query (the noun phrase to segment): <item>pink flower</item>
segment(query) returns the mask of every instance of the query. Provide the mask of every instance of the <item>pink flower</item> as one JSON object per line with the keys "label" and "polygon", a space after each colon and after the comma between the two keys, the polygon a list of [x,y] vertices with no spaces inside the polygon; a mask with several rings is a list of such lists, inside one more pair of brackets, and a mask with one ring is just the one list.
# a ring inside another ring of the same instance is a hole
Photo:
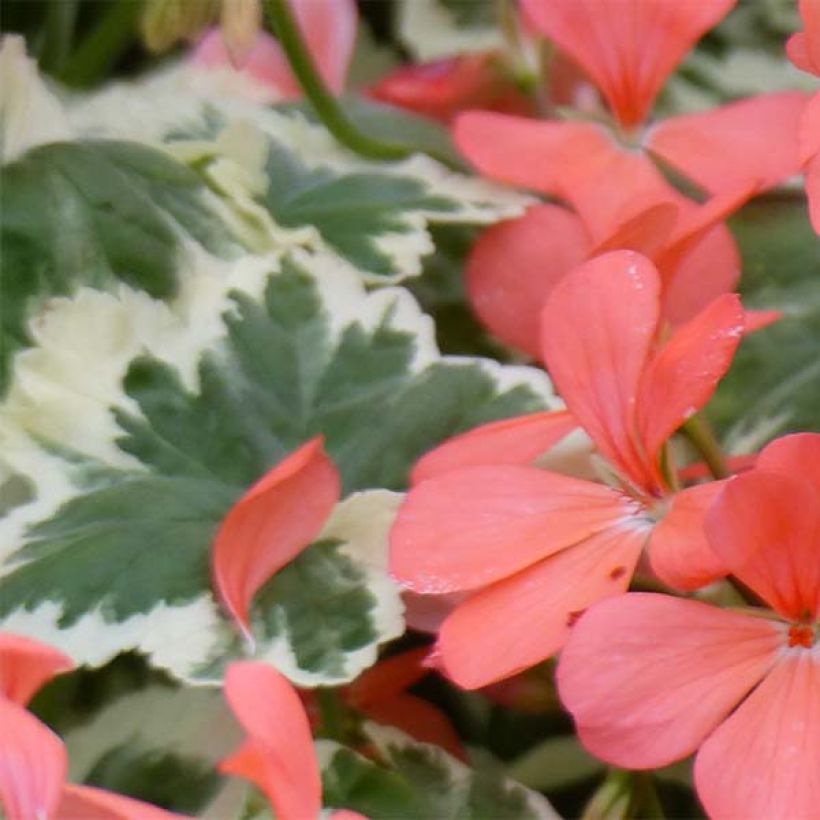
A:
{"label": "pink flower", "polygon": [[[453,136],[462,153],[485,175],[560,198],[573,207],[571,212],[551,204],[533,208],[522,218],[489,228],[472,251],[467,271],[468,296],[481,321],[501,340],[534,356],[538,352],[537,316],[554,283],[578,262],[607,249],[631,249],[646,254],[659,266],[664,282],[664,316],[676,325],[689,319],[719,294],[733,291],[740,276],[740,255],[723,220],[753,195],[798,172],[802,162],[798,144],[798,125],[808,97],[798,92],[763,95],[701,114],[672,118],[646,126],[646,119],[658,92],[679,61],[703,33],[729,12],[736,0],[705,0],[693,4],[670,0],[523,0],[522,7],[533,29],[541,32],[585,69],[609,103],[615,121],[612,128],[584,121],[541,121],[485,112],[469,112],[456,119]],[[671,187],[653,162],[658,158],[713,197],[701,207]]]}
{"label": "pink flower", "polygon": [[[356,37],[357,15],[355,0],[290,0],[296,18],[320,74],[330,89],[337,93],[342,92]],[[278,42],[265,32],[260,32],[254,44],[236,68],[270,90],[281,100],[301,97],[301,89]],[[226,46],[220,29],[215,28],[208,31],[193,50],[189,59],[195,64],[210,68],[234,68],[234,62]]]}
{"label": "pink flower", "polygon": [[65,782],[68,764],[65,746],[59,737],[24,708],[32,696],[55,675],[71,670],[73,666],[71,659],[47,645],[16,635],[0,632],[0,776],[0,806],[8,820],[70,820],[78,818],[93,818],[97,820],[169,820],[181,817],[146,803],[92,787],[74,785]]}
{"label": "pink flower", "polygon": [[631,594],[595,605],[581,618],[561,656],[558,671],[559,694],[576,720],[579,737],[590,751],[615,765],[631,768],[656,768],[697,751],[694,772],[696,789],[709,815],[715,818],[765,817],[774,820],[810,820],[820,807],[820,631],[820,434],[797,434],[776,441],[762,451],[755,469],[725,484],[706,520],[711,545],[734,576],[772,608],[731,612],[693,601],[652,594]]}
{"label": "pink flower", "polygon": [[[297,693],[283,676],[264,663],[247,661],[232,663],[227,669],[224,686],[225,696],[231,709],[248,736],[239,749],[221,762],[219,768],[223,773],[249,780],[264,793],[279,820],[305,820],[319,817],[322,806],[322,788],[309,722]],[[363,820],[362,815],[349,811],[333,812],[334,820]]]}
{"label": "pink flower", "polygon": [[[800,157],[805,169],[807,194],[809,199],[810,215],[815,231],[820,235],[820,92],[812,98],[806,109],[800,122]],[[805,30],[792,36],[787,44],[787,53],[794,64],[799,68],[820,76],[820,0],[800,0],[799,7]]]}
{"label": "pink flower", "polygon": [[659,344],[660,278],[651,262],[637,253],[617,250],[583,264],[556,285],[542,315],[542,355],[573,419],[585,429],[609,464],[613,487],[530,467],[532,460],[572,426],[568,413],[539,414],[493,423],[449,442],[422,459],[391,534],[391,572],[406,588],[421,593],[473,592],[442,623],[437,644],[444,670],[462,687],[476,688],[508,676],[547,658],[562,646],[576,618],[593,602],[625,591],[646,543],[654,571],[670,584],[693,589],[723,574],[702,533],[702,516],[720,484],[699,485],[674,494],[658,466],[663,444],[690,415],[705,404],[730,363],[744,329],[744,313],[735,294],[721,296]]}
{"label": "pink flower", "polygon": [[213,583],[223,604],[245,636],[252,641],[249,610],[254,596],[273,575],[291,561],[318,536],[340,496],[340,478],[334,464],[324,452],[321,437],[316,437],[291,453],[251,487],[228,512],[217,533],[212,552],[212,569]]}

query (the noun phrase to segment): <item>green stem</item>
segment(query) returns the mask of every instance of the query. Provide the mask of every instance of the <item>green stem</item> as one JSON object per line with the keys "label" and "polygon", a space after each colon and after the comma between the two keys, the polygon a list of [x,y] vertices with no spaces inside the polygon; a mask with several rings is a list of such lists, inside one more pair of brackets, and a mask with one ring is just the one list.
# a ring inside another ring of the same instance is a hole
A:
{"label": "green stem", "polygon": [[91,85],[105,74],[132,41],[137,22],[142,9],[142,3],[137,0],[112,0],[100,20],[90,33],[85,37],[68,59],[59,75],[59,79],[67,84],[77,86],[86,86]]}
{"label": "green stem", "polygon": [[[337,100],[328,89],[315,67],[300,30],[294,19],[287,0],[264,0],[264,5],[268,18],[304,94],[330,133],[343,145],[361,156],[369,159],[387,161],[404,159],[416,152],[414,148],[399,143],[383,141],[362,132],[346,115]],[[429,152],[435,158],[449,165],[450,160]]]}
{"label": "green stem", "polygon": [[43,38],[41,42],[39,53],[40,63],[43,69],[53,74],[59,74],[67,59],[71,49],[71,43],[74,33],[78,9],[78,4],[76,0],[50,0],[46,16]]}
{"label": "green stem", "polygon": [[705,419],[700,415],[694,415],[682,426],[681,431],[703,458],[714,478],[719,480],[728,477],[729,473],[722,451],[711,429]]}
{"label": "green stem", "polygon": [[322,737],[345,743],[347,739],[346,719],[347,711],[339,696],[338,691],[332,688],[320,687],[315,690],[320,713],[321,725],[320,733]]}

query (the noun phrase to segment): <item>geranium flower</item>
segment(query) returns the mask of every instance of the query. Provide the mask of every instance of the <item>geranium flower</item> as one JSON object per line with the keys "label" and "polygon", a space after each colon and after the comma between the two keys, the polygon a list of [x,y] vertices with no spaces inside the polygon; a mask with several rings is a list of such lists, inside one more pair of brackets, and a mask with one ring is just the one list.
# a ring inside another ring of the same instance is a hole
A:
{"label": "geranium flower", "polygon": [[224,519],[217,533],[211,555],[213,584],[224,606],[248,640],[253,643],[249,612],[253,597],[276,572],[290,562],[317,537],[340,497],[340,479],[336,467],[324,451],[322,437],[315,437],[286,457],[253,485],[234,505]]}
{"label": "geranium flower", "polygon": [[[486,327],[500,340],[537,358],[540,352],[539,315],[555,284],[581,262],[609,249],[632,249],[652,258],[662,277],[662,317],[677,326],[690,319],[719,295],[734,290],[741,273],[740,255],[735,242],[722,220],[752,196],[752,188],[717,196],[701,206],[682,196],[658,176],[651,186],[645,185],[613,212],[598,195],[584,209],[586,220],[564,207],[551,204],[532,206],[523,217],[496,224],[483,232],[471,250],[465,269],[466,289],[471,306]],[[605,170],[608,183],[619,199],[636,184],[630,163],[614,163]],[[756,328],[776,319],[776,314],[758,314]]]}
{"label": "geranium flower", "polygon": [[[737,0],[700,0],[696,3],[682,3],[677,0],[522,0],[522,6],[532,24],[581,66],[606,97],[616,123],[614,131],[590,122],[542,122],[484,112],[466,113],[456,120],[454,134],[458,147],[485,175],[567,199],[578,210],[577,196],[589,202],[595,189],[612,198],[619,192],[609,190],[606,175],[594,174],[590,167],[616,161],[612,154],[631,156],[637,186],[651,164],[644,150],[658,157],[709,193],[717,194],[751,185],[766,189],[800,170],[797,136],[798,121],[808,98],[799,91],[762,95],[702,113],[671,118],[645,128],[647,115],[657,94],[682,57],[704,33],[728,13]],[[585,181],[584,190],[578,190],[579,174]]]}
{"label": "geranium flower", "polygon": [[62,740],[50,729],[24,708],[33,695],[54,676],[71,670],[74,666],[70,658],[52,647],[24,637],[0,632],[0,773],[0,807],[7,820],[67,820],[92,817],[96,820],[168,820],[181,816],[137,800],[92,787],[70,784],[65,781],[68,765],[66,750]]}
{"label": "geranium flower", "polygon": [[[228,704],[247,735],[239,749],[219,764],[220,772],[250,781],[264,793],[279,820],[306,820],[320,817],[322,805],[322,787],[309,722],[297,693],[283,676],[265,663],[243,661],[230,664],[225,675],[224,692]],[[330,815],[336,820],[363,820],[362,815],[342,809]]]}
{"label": "geranium flower", "polygon": [[[319,73],[328,87],[336,93],[342,92],[355,43],[358,19],[355,0],[290,0],[294,15]],[[235,69],[268,90],[272,99],[281,100],[301,98],[301,88],[277,40],[263,31],[258,32],[255,39],[243,55],[232,55],[219,28],[213,28],[206,33],[192,51],[189,58],[192,63],[208,68]]]}
{"label": "geranium flower", "polygon": [[[812,98],[802,117],[800,127],[800,157],[805,169],[805,178],[806,190],[809,200],[811,220],[816,232],[820,235],[820,92]],[[820,0],[800,0],[799,7],[805,30],[792,36],[787,43],[787,52],[792,62],[800,69],[820,76]]]}
{"label": "geranium flower", "polygon": [[444,670],[461,686],[475,689],[542,661],[561,647],[577,617],[594,601],[626,591],[645,544],[655,572],[670,584],[691,589],[722,575],[722,568],[705,542],[701,527],[703,513],[720,485],[712,483],[674,492],[658,465],[663,444],[685,420],[706,403],[730,363],[744,329],[744,314],[736,295],[722,295],[665,341],[659,343],[660,277],[650,260],[632,251],[614,251],[585,263],[556,285],[542,315],[542,356],[572,418],[586,430],[609,465],[615,487],[574,478],[529,466],[542,445],[567,432],[568,414],[537,414],[487,426],[448,443],[425,458],[391,532],[391,572],[405,587],[420,593],[474,592],[442,622],[437,647]]}
{"label": "geranium flower", "polygon": [[776,441],[762,451],[755,469],[726,483],[708,515],[705,526],[712,546],[734,576],[772,608],[726,611],[698,602],[654,594],[631,594],[595,605],[581,618],[559,660],[558,677],[560,696],[575,719],[580,740],[592,753],[622,768],[656,768],[697,751],[694,768],[695,786],[709,816],[716,818],[765,817],[774,820],[806,820],[816,816],[820,800],[820,639],[820,434],[797,434]]}

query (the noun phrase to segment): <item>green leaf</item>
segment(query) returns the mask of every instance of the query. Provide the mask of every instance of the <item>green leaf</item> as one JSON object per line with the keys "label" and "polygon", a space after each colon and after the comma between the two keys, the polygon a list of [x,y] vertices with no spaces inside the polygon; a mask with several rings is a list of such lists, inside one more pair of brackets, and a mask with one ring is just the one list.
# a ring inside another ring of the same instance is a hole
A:
{"label": "green leaf", "polygon": [[4,193],[0,242],[3,248],[3,299],[0,308],[0,388],[7,382],[10,358],[14,351],[31,343],[28,320],[48,297],[72,293],[81,284],[105,289],[118,280],[162,299],[176,294],[183,237],[188,237],[214,252],[229,252],[233,242],[196,173],[165,155],[144,146],[120,142],[89,141],[56,143],[36,148],[0,170],[0,184]]}
{"label": "green leaf", "polygon": [[324,804],[336,808],[346,808],[361,812],[374,820],[399,817],[424,819],[434,817],[443,820],[492,820],[535,818],[558,818],[557,814],[542,796],[488,769],[472,770],[436,746],[418,742],[392,728],[367,724],[364,731],[378,750],[380,763],[368,760],[347,749],[325,742],[320,747]]}
{"label": "green leaf", "polygon": [[775,324],[744,338],[729,374],[722,382],[710,410],[732,452],[750,452],[778,435],[799,431],[820,431],[820,293],[817,284],[820,273],[820,242],[809,224],[803,199],[760,199],[746,207],[733,223],[743,254],[742,294],[747,308],[781,310],[785,316]]}
{"label": "green leaf", "polygon": [[[196,814],[216,804],[226,810],[227,782],[214,770],[218,761],[232,752],[242,739],[242,733],[227,708],[221,692],[200,687],[180,689],[153,684],[147,687],[123,695],[108,703],[91,718],[65,734],[69,760],[69,778],[73,781],[100,787],[153,803],[173,811]],[[238,800],[234,804],[236,811],[221,816],[235,816],[240,806]]]}
{"label": "green leaf", "polygon": [[[81,663],[98,664],[127,649],[146,653],[153,663],[185,679],[219,681],[225,663],[250,651],[217,606],[210,588],[209,552],[217,527],[229,508],[252,483],[299,445],[320,433],[340,472],[346,498],[317,541],[270,581],[257,597],[252,614],[257,657],[265,657],[303,686],[347,681],[375,660],[377,645],[403,631],[398,591],[386,575],[386,536],[400,497],[379,488],[402,489],[414,460],[444,438],[482,422],[542,408],[551,398],[543,373],[470,359],[441,359],[432,341],[429,323],[403,289],[364,292],[356,277],[315,256],[237,262],[208,286],[225,288],[223,297],[202,301],[193,322],[171,322],[149,356],[142,341],[122,345],[124,361],[112,368],[104,347],[95,354],[76,329],[102,326],[123,307],[115,298],[81,295],[56,306],[33,354],[37,367],[19,371],[27,390],[15,382],[0,415],[0,424],[21,425],[42,441],[40,447],[10,437],[8,473],[23,475],[33,483],[32,499],[19,501],[6,522],[8,565],[0,582],[0,611],[4,627],[61,645]],[[101,376],[86,395],[88,372]],[[140,323],[152,328],[153,315],[149,311]],[[72,344],[86,352],[85,358],[72,355]],[[72,412],[79,393],[82,412]]]}

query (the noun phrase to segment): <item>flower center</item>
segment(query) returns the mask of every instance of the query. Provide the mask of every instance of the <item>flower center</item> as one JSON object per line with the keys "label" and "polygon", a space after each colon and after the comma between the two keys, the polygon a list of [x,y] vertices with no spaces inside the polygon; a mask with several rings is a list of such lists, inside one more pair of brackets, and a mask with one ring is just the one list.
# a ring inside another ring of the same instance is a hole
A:
{"label": "flower center", "polygon": [[801,647],[810,648],[814,645],[815,639],[815,631],[813,626],[802,624],[791,625],[788,634],[788,647]]}

